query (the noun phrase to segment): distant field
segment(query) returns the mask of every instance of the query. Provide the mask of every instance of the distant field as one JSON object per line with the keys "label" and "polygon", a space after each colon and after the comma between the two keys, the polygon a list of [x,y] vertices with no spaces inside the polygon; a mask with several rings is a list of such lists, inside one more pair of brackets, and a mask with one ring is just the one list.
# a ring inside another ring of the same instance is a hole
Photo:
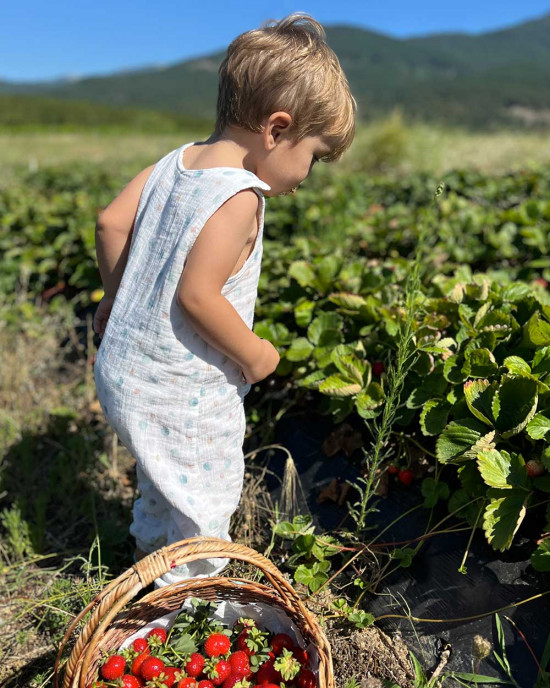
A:
{"label": "distant field", "polygon": [[[474,167],[488,173],[500,173],[533,163],[550,162],[550,132],[512,132],[478,133],[420,125],[406,126],[398,114],[381,122],[359,129],[352,147],[340,162],[331,164],[333,168],[369,172],[397,171],[403,173],[421,170],[443,173],[454,168]],[[105,165],[114,171],[125,168],[132,170],[152,163],[174,148],[188,141],[206,139],[204,132],[183,131],[179,133],[150,134],[95,131],[67,132],[41,130],[34,132],[8,132],[4,130],[0,135],[0,185],[18,177],[21,171],[52,165],[90,162]]]}

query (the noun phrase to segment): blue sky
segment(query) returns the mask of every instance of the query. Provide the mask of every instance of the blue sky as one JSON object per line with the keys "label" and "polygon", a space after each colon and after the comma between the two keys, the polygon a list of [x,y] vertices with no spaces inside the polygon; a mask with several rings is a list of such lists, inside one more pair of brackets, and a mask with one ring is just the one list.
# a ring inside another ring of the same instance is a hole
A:
{"label": "blue sky", "polygon": [[85,76],[144,66],[169,64],[224,48],[238,34],[257,27],[266,19],[279,19],[294,11],[308,12],[323,24],[351,24],[396,37],[405,37],[452,31],[475,33],[497,30],[550,13],[550,0],[460,0],[456,2],[441,0],[323,0],[312,2],[282,0],[278,2],[231,0],[203,2],[152,0],[94,0],[90,2],[47,0],[8,0],[2,9],[0,27],[0,79],[19,81],[51,79],[63,76]]}

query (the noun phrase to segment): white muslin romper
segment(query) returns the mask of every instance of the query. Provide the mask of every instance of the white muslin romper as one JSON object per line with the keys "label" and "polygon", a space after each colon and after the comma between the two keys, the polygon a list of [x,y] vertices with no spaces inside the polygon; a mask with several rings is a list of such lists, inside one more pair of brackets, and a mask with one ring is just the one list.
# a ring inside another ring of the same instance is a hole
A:
{"label": "white muslin romper", "polygon": [[[240,270],[226,281],[221,291],[252,330],[261,265],[265,199],[262,191],[272,188],[247,169],[224,167],[190,170],[183,167],[183,151],[196,142],[190,142],[167,154],[156,164],[143,189],[138,206],[128,259],[95,361],[94,374],[99,402],[108,422],[136,460],[138,497],[134,504],[130,532],[139,548],[147,553],[190,536],[216,536],[229,540],[230,519],[240,500],[244,472],[243,443],[246,426],[244,399],[251,386],[245,380],[240,366],[213,347],[199,335],[176,302],[176,289],[188,254],[206,221],[224,202],[242,189],[253,188],[259,196],[259,227],[253,250]],[[216,575],[227,565],[227,559],[212,558],[176,567],[155,581],[155,588],[189,578]]]}

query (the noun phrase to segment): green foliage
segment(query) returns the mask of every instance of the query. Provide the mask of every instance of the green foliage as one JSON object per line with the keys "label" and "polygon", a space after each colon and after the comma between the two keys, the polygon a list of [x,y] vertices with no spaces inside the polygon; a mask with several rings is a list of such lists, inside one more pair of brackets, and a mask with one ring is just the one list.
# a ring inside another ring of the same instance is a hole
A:
{"label": "green foliage", "polygon": [[[550,298],[545,284],[550,281],[550,169],[543,168],[496,177],[459,169],[445,176],[446,196],[432,203],[436,180],[423,173],[397,179],[355,174],[320,174],[307,180],[299,194],[269,200],[254,332],[272,342],[282,355],[276,374],[292,381],[296,396],[307,394],[317,409],[339,422],[354,414],[374,424],[393,406],[396,415],[384,425],[402,429],[405,435],[418,431],[434,443],[437,460],[445,472],[456,470],[462,485],[451,495],[448,481],[425,481],[422,486],[426,509],[447,498],[450,508],[460,508],[473,498],[483,498],[484,510],[478,525],[494,548],[509,548],[529,506],[536,505],[550,489],[548,474],[531,479],[526,468],[527,459],[538,459],[547,472],[550,462],[547,437],[550,432]],[[56,299],[66,296],[87,306],[90,293],[100,286],[96,264],[94,229],[98,211],[109,203],[126,180],[114,178],[98,167],[46,170],[26,176],[22,185],[0,189],[0,244],[4,257],[0,292],[19,309],[55,285],[65,285]],[[318,589],[328,577],[327,554],[319,551],[305,534],[293,544],[293,554],[302,558],[295,575],[312,589]],[[421,232],[427,227],[438,229],[429,233],[429,249],[422,263],[421,289],[406,292]],[[363,528],[372,484],[367,476],[359,506],[350,506]],[[401,388],[389,374],[397,360],[406,374]],[[466,507],[460,512],[473,526],[478,509]],[[411,350],[404,353],[401,339],[406,329],[409,333]]]}

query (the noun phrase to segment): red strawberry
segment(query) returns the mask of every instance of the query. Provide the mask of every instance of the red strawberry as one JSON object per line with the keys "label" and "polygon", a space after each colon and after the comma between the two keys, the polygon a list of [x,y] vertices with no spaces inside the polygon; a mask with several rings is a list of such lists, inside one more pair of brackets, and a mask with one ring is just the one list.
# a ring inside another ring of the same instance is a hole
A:
{"label": "red strawberry", "polygon": [[215,686],[220,686],[231,674],[231,666],[227,660],[219,660],[214,666],[207,674],[210,679]]}
{"label": "red strawberry", "polygon": [[294,642],[291,637],[287,634],[283,633],[278,633],[273,636],[270,643],[272,650],[276,656],[280,655],[284,649],[292,650],[294,646]]}
{"label": "red strawberry", "polygon": [[538,278],[532,281],[535,281],[533,282],[539,284],[544,287],[546,288],[548,285],[548,281],[543,278]]}
{"label": "red strawberry", "polygon": [[159,677],[161,682],[168,688],[171,688],[176,681],[176,673],[181,673],[181,670],[176,667],[170,666],[166,666],[163,670]]}
{"label": "red strawberry", "polygon": [[161,643],[165,642],[167,638],[167,633],[165,629],[161,627],[156,627],[147,633],[146,638],[157,637]]}
{"label": "red strawberry", "polygon": [[202,672],[204,668],[205,664],[205,658],[201,654],[197,653],[192,653],[190,657],[185,666],[185,672],[190,676],[195,678],[199,676]]}
{"label": "red strawberry", "polygon": [[187,677],[180,680],[177,685],[177,688],[197,688],[198,684],[195,678],[191,677]]}
{"label": "red strawberry", "polygon": [[121,677],[124,673],[126,666],[126,661],[124,657],[115,653],[109,657],[102,665],[100,671],[102,677],[108,681],[112,681]]}
{"label": "red strawberry", "polygon": [[139,654],[146,652],[150,652],[149,646],[145,638],[136,638],[132,644],[132,648]]}
{"label": "red strawberry", "polygon": [[200,680],[198,684],[198,688],[215,688],[214,684],[209,680]]}
{"label": "red strawberry", "polygon": [[372,371],[375,376],[380,376],[385,370],[385,366],[383,362],[381,361],[374,361],[372,365]]}
{"label": "red strawberry", "polygon": [[143,680],[133,675],[129,674],[124,674],[120,679],[121,683],[120,684],[120,688],[142,688],[143,684]]}
{"label": "red strawberry", "polygon": [[535,459],[530,459],[532,460],[527,461],[525,465],[528,476],[532,478],[537,477],[544,473],[544,468],[543,464],[539,461]]}
{"label": "red strawberry", "polygon": [[100,680],[99,681],[95,681],[91,684],[90,688],[107,688],[107,684],[104,682]]}
{"label": "red strawberry", "polygon": [[177,688],[197,688],[198,684],[195,678],[191,677],[187,677],[180,680],[177,685]]}
{"label": "red strawberry", "polygon": [[403,470],[400,470],[398,474],[398,478],[403,484],[408,485],[413,481],[413,475],[411,470],[407,469]]}
{"label": "red strawberry", "polygon": [[142,653],[136,657],[133,661],[131,667],[131,673],[137,676],[141,676],[140,670],[141,666],[144,661],[149,655],[149,648],[147,651]]}
{"label": "red strawberry", "polygon": [[157,676],[161,674],[165,667],[164,661],[152,656],[147,656],[141,665],[140,672],[141,676],[147,681],[151,680]]}
{"label": "red strawberry", "polygon": [[256,674],[255,679],[258,684],[269,683],[274,683],[278,684],[282,682],[282,677],[279,671],[275,670],[273,660],[269,660],[261,665],[259,669]]}
{"label": "red strawberry", "polygon": [[246,652],[238,650],[229,655],[228,660],[231,666],[232,674],[241,677],[250,677],[251,671],[249,657]]}
{"label": "red strawberry", "polygon": [[302,669],[302,670],[295,680],[296,688],[316,688],[317,682],[314,673],[307,669]]}
{"label": "red strawberry", "polygon": [[394,475],[399,473],[399,467],[393,464],[389,464],[387,469],[389,474]]}
{"label": "red strawberry", "polygon": [[228,654],[231,648],[231,642],[228,636],[220,633],[212,633],[206,640],[204,644],[204,650],[208,657],[216,657]]}

